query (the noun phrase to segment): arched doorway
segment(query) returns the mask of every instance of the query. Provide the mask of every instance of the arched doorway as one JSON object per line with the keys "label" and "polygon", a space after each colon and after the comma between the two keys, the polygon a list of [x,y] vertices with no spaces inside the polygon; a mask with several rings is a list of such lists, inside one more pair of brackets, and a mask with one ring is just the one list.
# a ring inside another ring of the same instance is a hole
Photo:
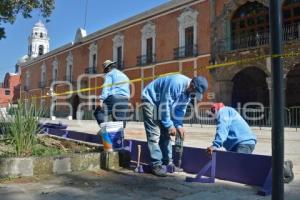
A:
{"label": "arched doorway", "polygon": [[80,99],[78,95],[74,95],[76,96],[73,96],[71,100],[72,108],[72,117],[73,119],[77,119],[77,113],[78,107],[80,103]]}
{"label": "arched doorway", "polygon": [[289,72],[286,77],[286,107],[289,107],[300,106],[300,64],[298,64],[290,71]]}
{"label": "arched doorway", "polygon": [[246,103],[251,102],[257,102],[261,103],[265,106],[269,106],[269,92],[266,81],[267,75],[260,69],[256,67],[249,67],[237,73],[234,77],[232,81],[233,83],[232,102],[232,106],[235,107],[242,106]]}

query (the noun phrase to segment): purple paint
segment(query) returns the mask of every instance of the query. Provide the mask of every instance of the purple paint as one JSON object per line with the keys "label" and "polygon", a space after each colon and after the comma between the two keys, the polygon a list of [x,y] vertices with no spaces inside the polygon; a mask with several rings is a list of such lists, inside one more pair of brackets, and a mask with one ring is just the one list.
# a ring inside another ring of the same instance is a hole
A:
{"label": "purple paint", "polygon": [[261,187],[257,194],[262,196],[266,196],[271,195],[272,191],[272,169],[270,169],[269,173],[262,188]]}
{"label": "purple paint", "polygon": [[[262,191],[265,191],[265,195],[268,195],[271,190],[271,176],[269,177],[271,166],[271,156],[248,154],[244,154],[231,152],[215,151],[216,155],[215,166],[215,177],[219,179],[235,182],[251,185],[262,187]],[[210,160],[206,153],[206,149],[190,147],[184,147],[182,162],[182,167],[185,172],[198,174]],[[125,146],[130,146],[131,157],[132,161],[137,161],[137,145],[141,145],[142,152],[140,162],[149,164],[151,161],[147,143],[142,141],[130,140],[124,140]],[[68,131],[67,138],[100,144],[100,137],[96,135],[72,131]],[[66,130],[53,129],[49,128],[48,130],[50,134],[61,136],[65,134]],[[148,171],[149,165],[143,165],[143,169],[146,173]],[[203,175],[209,177],[212,172],[208,170]],[[175,153],[174,162],[178,159]]]}
{"label": "purple paint", "polygon": [[[213,152],[211,160],[202,168],[195,178],[190,177],[186,177],[186,181],[189,182],[209,183],[215,183],[215,179],[216,161],[216,152]],[[208,169],[212,169],[210,171],[210,176],[207,178],[202,177],[210,170]]]}

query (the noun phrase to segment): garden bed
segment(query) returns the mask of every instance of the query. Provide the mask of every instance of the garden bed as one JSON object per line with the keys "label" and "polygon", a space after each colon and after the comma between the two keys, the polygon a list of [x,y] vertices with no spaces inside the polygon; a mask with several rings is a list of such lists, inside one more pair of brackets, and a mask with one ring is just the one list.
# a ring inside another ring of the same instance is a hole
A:
{"label": "garden bed", "polygon": [[[37,142],[32,147],[31,151],[25,153],[20,157],[41,156],[57,156],[71,154],[76,153],[80,153],[99,152],[99,148],[97,145],[93,145],[81,143],[73,141],[60,138],[51,137],[47,135],[41,135],[37,136]],[[11,144],[9,140],[3,138],[1,139],[0,140],[0,158],[3,158],[16,157],[15,149],[15,145]]]}
{"label": "garden bed", "polygon": [[14,146],[8,143],[4,139],[0,143],[0,177],[21,176],[30,176],[48,174],[62,174],[70,172],[91,169],[100,169],[100,155],[99,146],[95,145],[90,145],[64,139],[60,138],[54,138],[46,135],[44,136],[38,136],[37,143],[33,147],[31,155],[27,155],[22,157],[14,157]]}

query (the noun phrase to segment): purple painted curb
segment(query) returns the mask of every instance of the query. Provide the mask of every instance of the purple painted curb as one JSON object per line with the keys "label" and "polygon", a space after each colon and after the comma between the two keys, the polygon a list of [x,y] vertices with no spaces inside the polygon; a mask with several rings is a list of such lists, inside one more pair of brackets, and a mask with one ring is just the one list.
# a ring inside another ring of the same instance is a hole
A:
{"label": "purple painted curb", "polygon": [[[272,192],[271,178],[270,174],[272,157],[264,155],[247,154],[219,151],[215,151],[216,158],[214,164],[210,164],[212,170],[205,170],[207,167],[207,163],[211,162],[211,158],[207,156],[206,149],[191,147],[184,147],[182,162],[182,167],[185,172],[197,174],[203,176],[212,177],[212,175],[219,179],[229,181],[250,185],[262,187],[258,194],[263,195],[268,195]],[[47,130],[48,134],[94,143],[100,144],[100,136],[85,133],[48,128]],[[137,145],[141,145],[142,152],[141,155],[141,163],[151,164],[150,156],[147,143],[142,141],[130,140],[125,140],[125,146],[129,146],[128,150],[131,150],[131,157],[132,161],[137,161]],[[144,166],[143,169],[146,173],[148,167]],[[175,153],[174,162],[178,159]]]}

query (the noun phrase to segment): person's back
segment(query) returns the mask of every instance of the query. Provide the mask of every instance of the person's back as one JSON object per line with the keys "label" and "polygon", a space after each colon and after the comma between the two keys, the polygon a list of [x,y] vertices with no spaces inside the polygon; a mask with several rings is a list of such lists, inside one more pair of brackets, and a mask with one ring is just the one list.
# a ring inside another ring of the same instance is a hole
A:
{"label": "person's back", "polygon": [[95,118],[99,125],[104,122],[108,122],[108,116],[112,116],[112,121],[123,121],[125,126],[125,122],[127,119],[127,112],[129,104],[130,92],[130,81],[128,77],[122,72],[116,69],[116,62],[111,61],[107,59],[103,64],[105,76],[105,80],[104,81],[101,95],[99,97],[99,102],[97,107],[94,113]]}
{"label": "person's back", "polygon": [[217,128],[217,132],[215,140],[212,144],[218,148],[222,146],[227,150],[229,151],[233,151],[236,146],[236,145],[240,144],[255,145],[256,143],[256,136],[255,136],[247,123],[241,116],[234,108],[229,107],[225,107],[221,108],[218,112],[216,116]]}
{"label": "person's back", "polygon": [[129,98],[130,96],[130,92],[129,79],[127,76],[127,75],[115,68],[105,75],[105,81],[103,90],[102,94],[100,98],[104,100],[105,99],[109,96],[112,95],[118,95],[123,96]]}
{"label": "person's back", "polygon": [[[181,95],[183,91],[185,91],[191,81],[191,79],[185,76],[180,74],[175,74],[177,75],[172,75],[164,77],[159,78],[152,82],[144,88],[142,95],[142,99],[146,99],[152,103],[157,106],[159,106],[159,104],[165,100],[171,101],[177,98]],[[169,95],[168,98],[164,97],[165,94]]]}

